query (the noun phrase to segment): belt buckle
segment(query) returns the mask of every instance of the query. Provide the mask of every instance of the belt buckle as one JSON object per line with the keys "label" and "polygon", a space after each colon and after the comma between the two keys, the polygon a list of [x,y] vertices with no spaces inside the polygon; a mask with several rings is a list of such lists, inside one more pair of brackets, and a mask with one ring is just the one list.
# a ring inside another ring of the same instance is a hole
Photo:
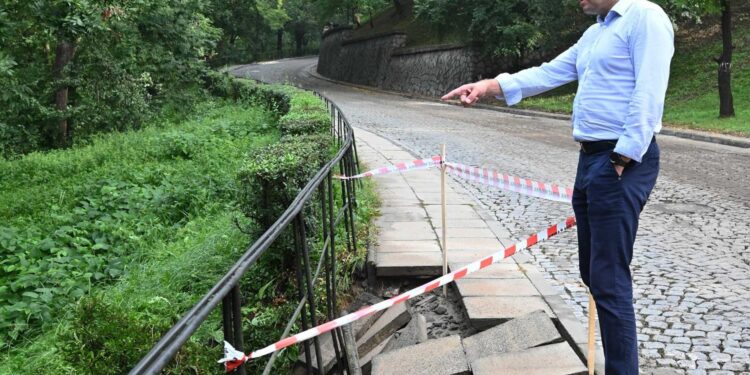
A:
{"label": "belt buckle", "polygon": [[584,144],[584,142],[579,142],[581,151],[583,151],[583,153],[588,153]]}

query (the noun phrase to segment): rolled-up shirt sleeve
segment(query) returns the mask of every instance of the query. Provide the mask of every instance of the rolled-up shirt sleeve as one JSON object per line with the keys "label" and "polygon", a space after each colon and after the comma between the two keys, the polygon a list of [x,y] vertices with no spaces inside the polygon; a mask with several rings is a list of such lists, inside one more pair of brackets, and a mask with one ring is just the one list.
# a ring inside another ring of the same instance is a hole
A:
{"label": "rolled-up shirt sleeve", "polygon": [[563,85],[578,79],[576,67],[576,61],[578,50],[578,44],[576,44],[551,61],[540,66],[526,69],[513,74],[504,73],[499,75],[495,78],[498,82],[504,95],[496,97],[499,99],[504,99],[507,105],[511,106],[516,104],[524,98],[539,94]]}
{"label": "rolled-up shirt sleeve", "polygon": [[666,15],[660,9],[651,9],[643,13],[641,20],[635,24],[629,47],[635,75],[635,86],[629,102],[628,112],[624,125],[624,132],[620,137],[614,151],[639,162],[647,151],[656,129],[661,127],[661,123],[666,92],[668,84],[671,58],[674,52],[674,35],[671,23]]}

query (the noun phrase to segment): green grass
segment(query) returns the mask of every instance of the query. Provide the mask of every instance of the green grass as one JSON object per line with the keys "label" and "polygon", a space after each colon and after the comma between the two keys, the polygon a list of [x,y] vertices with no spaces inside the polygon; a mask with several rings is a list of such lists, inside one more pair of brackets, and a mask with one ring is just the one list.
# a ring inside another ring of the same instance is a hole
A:
{"label": "green grass", "polygon": [[[736,117],[725,119],[719,119],[719,104],[717,76],[717,64],[712,60],[721,53],[720,35],[715,32],[688,41],[689,32],[683,32],[676,42],[676,51],[672,61],[670,81],[665,103],[664,122],[667,126],[681,127],[746,136],[750,136],[750,69],[750,25],[747,15],[736,15],[734,34],[735,49],[733,59],[732,87]],[[533,98],[526,99],[517,105],[521,108],[571,114],[576,85],[572,84]]]}

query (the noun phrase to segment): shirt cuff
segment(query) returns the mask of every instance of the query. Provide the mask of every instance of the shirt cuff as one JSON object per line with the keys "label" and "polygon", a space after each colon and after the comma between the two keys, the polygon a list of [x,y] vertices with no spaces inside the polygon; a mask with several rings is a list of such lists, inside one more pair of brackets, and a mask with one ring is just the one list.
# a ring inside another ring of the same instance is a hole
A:
{"label": "shirt cuff", "polygon": [[513,76],[508,73],[502,73],[495,78],[499,84],[502,92],[503,92],[503,96],[497,96],[498,99],[504,99],[507,105],[511,106],[516,104],[521,101],[522,95],[520,86]]}
{"label": "shirt cuff", "polygon": [[647,150],[650,143],[650,137],[648,142],[645,146],[639,142],[625,136],[621,136],[616,145],[614,152],[621,155],[629,158],[638,163],[640,163],[644,154]]}

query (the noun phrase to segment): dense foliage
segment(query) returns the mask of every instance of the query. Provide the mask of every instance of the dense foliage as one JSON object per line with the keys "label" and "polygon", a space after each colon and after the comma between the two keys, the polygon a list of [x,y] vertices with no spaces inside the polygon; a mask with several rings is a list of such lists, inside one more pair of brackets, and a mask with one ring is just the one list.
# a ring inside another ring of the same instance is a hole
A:
{"label": "dense foliage", "polygon": [[192,106],[192,98],[209,66],[251,61],[316,52],[320,33],[326,23],[352,8],[343,9],[332,0],[318,4],[305,0],[278,1],[274,0],[33,0],[7,0],[0,3],[0,157],[11,158],[33,151],[52,149],[85,142],[95,133],[138,129],[167,105],[187,109]]}
{"label": "dense foliage", "polygon": [[477,43],[486,55],[494,57],[513,57],[522,60],[531,50],[540,49],[547,51],[557,51],[571,43],[591,21],[581,15],[577,1],[571,0],[490,0],[475,2],[466,2],[451,0],[415,0],[415,14],[418,18],[431,21],[436,30],[443,32],[455,32],[459,29],[467,31],[471,39]]}

